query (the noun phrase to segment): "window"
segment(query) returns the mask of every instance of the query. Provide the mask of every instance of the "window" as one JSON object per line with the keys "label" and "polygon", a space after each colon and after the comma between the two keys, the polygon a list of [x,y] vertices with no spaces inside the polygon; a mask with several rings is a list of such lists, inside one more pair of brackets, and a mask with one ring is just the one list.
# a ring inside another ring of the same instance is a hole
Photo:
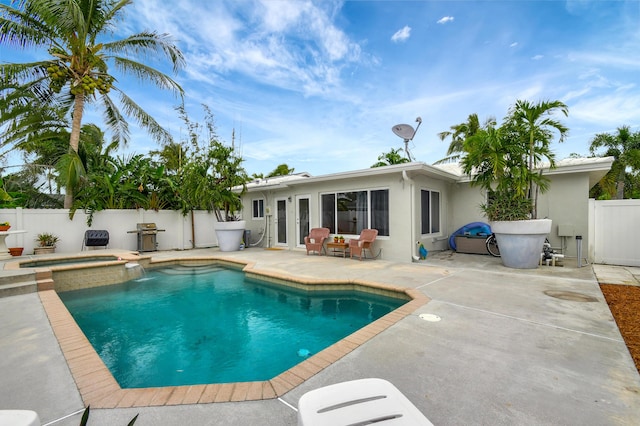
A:
{"label": "window", "polygon": [[388,190],[357,191],[323,194],[321,198],[321,208],[322,226],[330,229],[332,234],[340,234],[359,235],[363,229],[372,228],[379,230],[379,236],[389,236],[389,197]]}
{"label": "window", "polygon": [[434,234],[440,232],[440,193],[436,191],[421,190],[421,234]]}
{"label": "window", "polygon": [[252,203],[253,206],[252,211],[252,215],[253,219],[259,219],[264,218],[264,200],[262,199],[254,199]]}

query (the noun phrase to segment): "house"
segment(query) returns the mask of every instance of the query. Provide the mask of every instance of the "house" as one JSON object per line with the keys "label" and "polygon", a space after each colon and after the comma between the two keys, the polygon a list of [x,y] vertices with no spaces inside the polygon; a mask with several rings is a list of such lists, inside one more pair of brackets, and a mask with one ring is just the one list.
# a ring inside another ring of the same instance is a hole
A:
{"label": "house", "polygon": [[[316,176],[305,173],[256,180],[247,184],[247,191],[243,196],[243,217],[247,222],[247,229],[251,231],[251,243],[273,248],[304,249],[304,238],[312,227],[328,227],[333,235],[343,235],[346,239],[357,237],[363,228],[376,228],[379,232],[373,253],[387,260],[410,262],[417,253],[417,242],[423,243],[428,251],[449,249],[448,240],[451,233],[469,222],[487,221],[479,207],[485,200],[486,195],[479,187],[470,187],[470,178],[462,173],[456,164],[430,165],[419,162],[402,164]],[[613,161],[612,157],[600,158],[577,158],[558,161],[554,169],[543,169],[543,173],[551,179],[550,190],[538,196],[538,217],[553,219],[553,227],[549,239],[553,247],[562,247],[566,256],[576,256],[575,236],[582,236],[584,245],[589,244],[588,207],[589,190],[608,172]]]}

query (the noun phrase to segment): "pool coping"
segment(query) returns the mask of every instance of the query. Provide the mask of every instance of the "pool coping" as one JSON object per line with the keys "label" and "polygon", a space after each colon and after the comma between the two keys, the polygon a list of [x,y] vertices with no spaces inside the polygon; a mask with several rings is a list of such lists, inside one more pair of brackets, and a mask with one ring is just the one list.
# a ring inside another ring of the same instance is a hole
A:
{"label": "pool coping", "polygon": [[219,262],[223,264],[235,264],[248,274],[278,281],[297,282],[308,286],[332,284],[347,285],[389,292],[402,293],[411,298],[407,303],[271,379],[263,381],[126,389],[121,388],[62,302],[53,288],[53,281],[43,273],[47,285],[38,285],[38,294],[84,404],[93,408],[121,408],[266,400],[280,397],[309,379],[426,304],[430,299],[419,290],[364,280],[322,280],[257,270],[254,262],[239,261],[213,256],[203,256],[185,259],[180,257],[151,261],[150,265],[157,266],[170,263],[191,264],[201,262]]}

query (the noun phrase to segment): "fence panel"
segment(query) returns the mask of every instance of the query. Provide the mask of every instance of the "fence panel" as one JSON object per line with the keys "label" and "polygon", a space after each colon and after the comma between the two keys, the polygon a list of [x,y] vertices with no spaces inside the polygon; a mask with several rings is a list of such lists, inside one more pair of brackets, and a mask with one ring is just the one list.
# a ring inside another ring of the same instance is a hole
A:
{"label": "fence panel", "polygon": [[640,266],[640,200],[605,200],[601,201],[595,201],[594,210],[594,263],[630,266]]}

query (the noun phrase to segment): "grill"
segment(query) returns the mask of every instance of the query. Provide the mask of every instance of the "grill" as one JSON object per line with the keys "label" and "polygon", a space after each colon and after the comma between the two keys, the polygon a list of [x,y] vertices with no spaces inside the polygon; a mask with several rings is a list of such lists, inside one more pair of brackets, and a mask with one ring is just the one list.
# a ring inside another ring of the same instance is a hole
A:
{"label": "grill", "polygon": [[138,223],[135,231],[128,231],[128,233],[137,233],[137,251],[142,252],[157,251],[157,233],[165,231],[164,229],[158,229],[155,223]]}

